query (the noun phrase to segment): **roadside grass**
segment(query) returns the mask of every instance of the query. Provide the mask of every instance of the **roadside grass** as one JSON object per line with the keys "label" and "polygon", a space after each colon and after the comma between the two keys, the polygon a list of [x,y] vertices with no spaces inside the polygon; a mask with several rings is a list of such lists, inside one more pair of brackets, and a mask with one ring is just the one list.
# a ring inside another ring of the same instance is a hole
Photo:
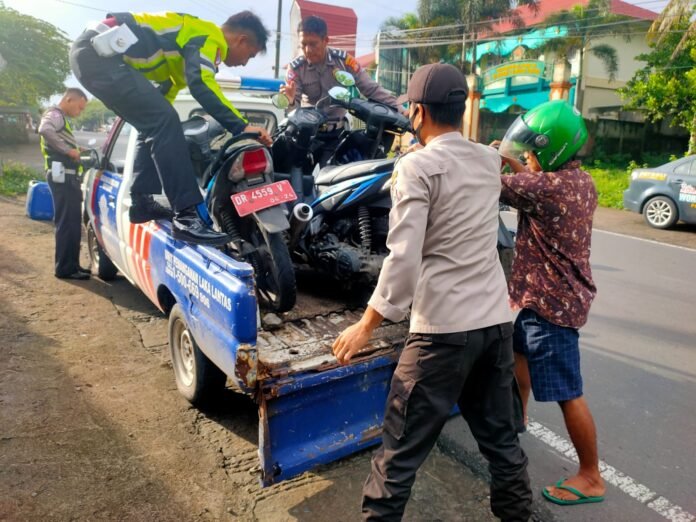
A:
{"label": "roadside grass", "polygon": [[27,193],[29,182],[35,179],[42,179],[42,175],[34,169],[22,163],[12,161],[0,162],[0,195],[5,196],[15,196]]}
{"label": "roadside grass", "polygon": [[623,191],[628,188],[630,180],[630,176],[625,169],[600,166],[594,167],[586,167],[587,172],[591,175],[594,181],[598,195],[598,205],[604,207],[623,209]]}

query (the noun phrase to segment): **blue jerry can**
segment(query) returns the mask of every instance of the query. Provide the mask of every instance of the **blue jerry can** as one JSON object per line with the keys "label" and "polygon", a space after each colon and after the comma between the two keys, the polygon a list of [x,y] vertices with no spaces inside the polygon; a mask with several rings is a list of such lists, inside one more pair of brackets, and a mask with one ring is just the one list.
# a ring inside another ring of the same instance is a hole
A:
{"label": "blue jerry can", "polygon": [[26,213],[29,218],[36,220],[52,220],[54,216],[54,210],[52,196],[47,182],[43,181],[32,180],[29,184],[26,203]]}

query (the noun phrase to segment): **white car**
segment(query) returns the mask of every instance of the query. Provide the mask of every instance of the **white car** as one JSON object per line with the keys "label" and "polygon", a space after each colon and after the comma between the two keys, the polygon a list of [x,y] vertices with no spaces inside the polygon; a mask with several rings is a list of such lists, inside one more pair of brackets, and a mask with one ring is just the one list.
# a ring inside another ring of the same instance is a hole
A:
{"label": "white car", "polygon": [[[278,92],[280,86],[283,82],[279,80],[244,78],[231,79],[218,79],[218,83],[226,97],[252,125],[265,127],[268,132],[272,134],[285,116],[284,111],[274,106],[271,101],[271,96]],[[180,91],[175,101],[174,106],[181,120],[184,121],[195,115],[205,113],[200,105],[193,97],[187,89]]]}

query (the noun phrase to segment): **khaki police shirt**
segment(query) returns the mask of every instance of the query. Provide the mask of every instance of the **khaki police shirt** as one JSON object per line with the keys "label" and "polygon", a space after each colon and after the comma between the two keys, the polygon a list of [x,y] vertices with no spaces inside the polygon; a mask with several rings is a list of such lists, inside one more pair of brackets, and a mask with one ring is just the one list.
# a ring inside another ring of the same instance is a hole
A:
{"label": "khaki police shirt", "polygon": [[473,330],[511,321],[511,313],[507,301],[506,281],[496,250],[499,208],[501,161],[497,151],[487,146],[467,141],[460,133],[452,132],[437,137],[424,148],[404,156],[397,162],[392,184],[392,205],[387,242],[390,252],[384,262],[377,285],[369,304],[388,320],[401,321],[411,306],[410,329],[411,333],[448,333]]}
{"label": "khaki police shirt", "polygon": [[[376,83],[358,63],[354,57],[342,50],[327,47],[326,60],[321,64],[310,64],[303,55],[297,58],[289,64],[286,74],[286,81],[296,82],[296,96],[288,111],[298,107],[315,106],[319,100],[327,96],[330,89],[340,85],[333,75],[336,69],[348,71],[354,76],[356,86],[362,95],[369,99],[379,102],[397,109],[399,105],[394,95]],[[340,121],[345,114],[346,110],[340,107],[332,107],[326,112],[330,121]]]}

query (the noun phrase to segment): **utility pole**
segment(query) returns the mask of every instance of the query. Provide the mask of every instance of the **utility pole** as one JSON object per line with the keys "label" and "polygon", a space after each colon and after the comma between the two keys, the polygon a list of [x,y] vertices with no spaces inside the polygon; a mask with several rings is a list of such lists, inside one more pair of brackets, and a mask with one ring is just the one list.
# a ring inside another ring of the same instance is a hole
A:
{"label": "utility pole", "polygon": [[381,31],[378,31],[376,40],[375,53],[375,62],[376,66],[375,75],[375,81],[380,84],[379,77],[379,66],[380,58],[379,60],[380,49]]}
{"label": "utility pole", "polygon": [[281,33],[282,7],[282,0],[278,0],[277,23],[276,45],[275,68],[275,72],[274,76],[276,79],[279,78],[280,56]]}

